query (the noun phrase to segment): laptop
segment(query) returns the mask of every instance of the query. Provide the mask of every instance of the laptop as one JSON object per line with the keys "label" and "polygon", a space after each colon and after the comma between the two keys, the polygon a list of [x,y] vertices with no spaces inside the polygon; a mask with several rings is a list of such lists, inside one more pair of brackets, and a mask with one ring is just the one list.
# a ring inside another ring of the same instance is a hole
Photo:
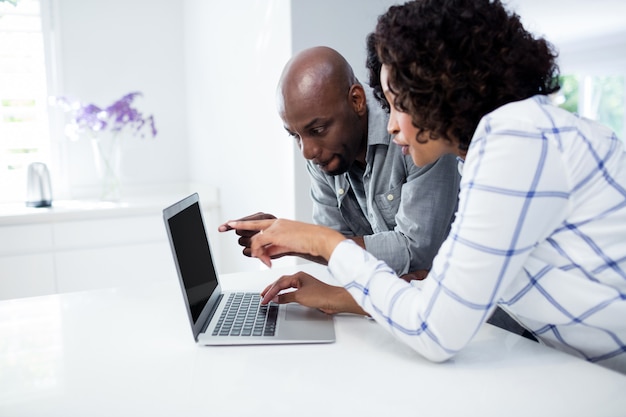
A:
{"label": "laptop", "polygon": [[246,345],[312,343],[329,343],[335,340],[334,322],[332,316],[315,309],[302,306],[296,303],[260,305],[260,294],[251,292],[239,293],[222,291],[218,275],[215,268],[203,219],[198,194],[194,193],[163,210],[163,216],[194,338],[199,345]]}

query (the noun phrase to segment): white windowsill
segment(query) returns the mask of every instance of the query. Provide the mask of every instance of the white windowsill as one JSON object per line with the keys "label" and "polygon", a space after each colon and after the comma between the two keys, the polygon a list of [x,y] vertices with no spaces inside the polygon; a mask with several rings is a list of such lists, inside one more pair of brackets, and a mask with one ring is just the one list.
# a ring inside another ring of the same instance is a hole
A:
{"label": "white windowsill", "polygon": [[[93,199],[67,200],[53,200],[52,207],[42,208],[29,207],[24,203],[0,203],[0,226],[80,220],[132,216],[150,215],[151,214],[160,215],[163,209],[185,197],[198,189],[198,187],[186,187],[178,191],[170,191],[166,193],[125,198],[118,202],[110,202]],[[206,210],[218,207],[219,203],[217,190],[211,187],[202,186],[199,192],[202,208]]]}

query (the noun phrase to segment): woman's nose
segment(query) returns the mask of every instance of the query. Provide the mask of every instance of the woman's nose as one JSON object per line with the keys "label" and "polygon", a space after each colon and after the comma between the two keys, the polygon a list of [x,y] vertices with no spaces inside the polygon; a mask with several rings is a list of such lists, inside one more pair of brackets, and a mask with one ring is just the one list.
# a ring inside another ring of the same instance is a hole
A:
{"label": "woman's nose", "polygon": [[387,129],[388,133],[392,135],[395,135],[399,133],[399,128],[397,122],[393,116],[393,112],[392,111],[388,120]]}

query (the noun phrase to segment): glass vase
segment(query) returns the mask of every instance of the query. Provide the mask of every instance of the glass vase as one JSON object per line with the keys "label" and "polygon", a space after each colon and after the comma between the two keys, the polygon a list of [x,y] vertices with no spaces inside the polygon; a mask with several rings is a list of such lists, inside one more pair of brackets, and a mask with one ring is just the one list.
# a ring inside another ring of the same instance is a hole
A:
{"label": "glass vase", "polygon": [[108,132],[101,132],[92,139],[92,143],[96,169],[100,182],[100,199],[104,201],[109,201],[116,202],[121,200],[121,192],[120,173],[122,152],[120,139],[118,135]]}

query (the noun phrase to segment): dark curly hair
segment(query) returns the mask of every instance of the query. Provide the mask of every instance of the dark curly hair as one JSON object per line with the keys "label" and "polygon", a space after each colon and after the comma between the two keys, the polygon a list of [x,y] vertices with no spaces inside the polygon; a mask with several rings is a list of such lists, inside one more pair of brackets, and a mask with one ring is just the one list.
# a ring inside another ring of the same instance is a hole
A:
{"label": "dark curly hair", "polygon": [[370,33],[366,39],[366,47],[367,51],[366,62],[366,67],[368,70],[369,85],[372,89],[375,97],[385,111],[389,112],[390,108],[389,104],[384,95],[380,79],[380,72],[382,65],[377,54],[375,33]]}
{"label": "dark curly hair", "polygon": [[506,11],[500,0],[417,0],[388,8],[387,12],[379,17],[375,32],[367,37],[368,58],[366,63],[375,95],[384,107],[389,105],[383,97],[379,77],[382,63],[389,67],[389,87],[396,97],[393,105],[401,111],[411,113],[416,128],[430,131],[431,140],[440,137],[458,141],[460,150],[467,150],[474,132],[481,118],[491,111],[507,103],[524,99],[538,94],[547,95],[559,90],[557,56],[551,44],[541,38],[534,38],[522,25],[517,15]]}

